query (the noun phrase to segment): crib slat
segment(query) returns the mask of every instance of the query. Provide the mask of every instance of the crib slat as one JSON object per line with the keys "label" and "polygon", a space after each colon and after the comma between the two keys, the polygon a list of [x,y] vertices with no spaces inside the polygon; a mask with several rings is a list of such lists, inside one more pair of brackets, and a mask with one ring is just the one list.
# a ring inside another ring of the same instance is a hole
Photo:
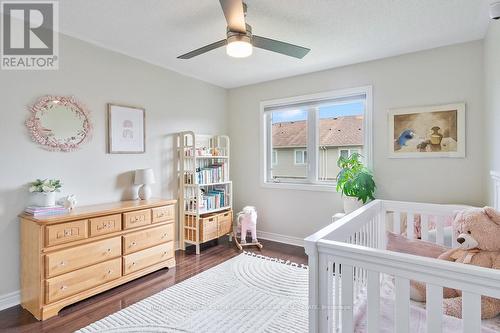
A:
{"label": "crib slat", "polygon": [[399,234],[401,234],[401,223],[400,225],[401,217],[401,213],[399,212],[394,212],[393,215],[394,229],[394,233]]}
{"label": "crib slat", "polygon": [[409,316],[410,294],[410,283],[408,279],[396,276],[395,281],[395,332],[402,333],[409,332]]}
{"label": "crib slat", "polygon": [[386,224],[388,219],[387,217],[387,213],[384,209],[379,215],[377,220],[376,229],[377,239],[376,243],[378,249],[386,249],[387,245],[386,234],[387,226]]}
{"label": "crib slat", "polygon": [[343,308],[341,314],[341,333],[353,333],[353,271],[353,266],[342,264],[341,282],[341,293],[342,297],[341,300],[341,304]]}
{"label": "crib slat", "polygon": [[336,332],[340,326],[339,314],[340,312],[340,301],[339,301],[341,296],[340,293],[340,266],[339,262],[334,264],[335,272],[335,277],[334,306],[334,328]]}
{"label": "crib slat", "polygon": [[407,215],[407,238],[409,239],[413,239],[414,237],[414,214],[410,212],[408,212]]}
{"label": "crib slat", "polygon": [[473,293],[462,291],[462,307],[463,329],[463,333],[479,333],[481,329],[481,296]]}
{"label": "crib slat", "polygon": [[318,296],[319,316],[319,321],[318,326],[320,332],[327,332],[329,324],[328,311],[328,301],[329,295],[323,291],[328,291],[329,272],[327,271],[328,265],[328,256],[321,253],[319,255],[319,273],[318,280],[319,290],[324,292],[320,292]]}
{"label": "crib slat", "polygon": [[328,327],[328,331],[326,332],[333,333],[334,326],[332,324],[332,320],[334,316],[332,309],[334,309],[335,297],[333,287],[334,289],[334,275],[333,271],[334,269],[335,263],[328,261],[327,264],[327,272],[328,276],[327,281],[327,305]]}
{"label": "crib slat", "polygon": [[452,248],[456,248],[460,245],[459,244],[457,241],[456,233],[456,229],[453,223],[452,228]]}
{"label": "crib slat", "polygon": [[429,237],[428,230],[428,226],[429,216],[427,215],[422,214],[421,217],[421,239],[427,241],[428,241]]}
{"label": "crib slat", "polygon": [[368,290],[367,299],[367,323],[368,333],[378,333],[379,331],[380,302],[380,277],[379,272],[372,271],[368,271],[368,277],[367,292]]}
{"label": "crib slat", "polygon": [[437,216],[436,219],[436,243],[441,245],[445,245],[444,242],[444,217],[442,216]]}
{"label": "crib slat", "polygon": [[443,290],[441,286],[431,284],[427,284],[426,289],[426,297],[427,307],[426,311],[427,323],[427,332],[438,333],[442,332],[442,310],[443,294]]}

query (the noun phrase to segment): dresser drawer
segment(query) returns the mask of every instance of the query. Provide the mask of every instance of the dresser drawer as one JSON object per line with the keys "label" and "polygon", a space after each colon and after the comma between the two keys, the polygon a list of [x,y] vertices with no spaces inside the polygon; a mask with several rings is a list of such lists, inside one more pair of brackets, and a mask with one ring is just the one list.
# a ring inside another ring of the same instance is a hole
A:
{"label": "dresser drawer", "polygon": [[115,237],[115,238],[99,241],[89,244],[78,246],[68,249],[48,254],[45,257],[46,277],[51,277],[75,270],[87,266],[121,256],[121,237]]}
{"label": "dresser drawer", "polygon": [[173,240],[174,234],[174,225],[175,224],[171,223],[166,225],[149,229],[128,234],[123,236],[123,253],[126,254],[136,252],[140,250]]}
{"label": "dresser drawer", "polygon": [[110,233],[120,231],[121,229],[121,214],[114,215],[106,216],[103,217],[93,218],[89,220],[89,231],[90,237],[93,237]]}
{"label": "dresser drawer", "polygon": [[155,208],[152,209],[152,223],[164,222],[165,221],[174,220],[175,216],[175,206],[173,205],[169,205],[171,206],[166,206]]}
{"label": "dresser drawer", "polygon": [[49,303],[56,301],[110,281],[119,278],[121,275],[121,258],[117,258],[112,260],[101,263],[72,272],[46,280],[46,302]]}
{"label": "dresser drawer", "polygon": [[131,254],[127,255],[123,257],[123,274],[125,275],[142,269],[155,264],[169,259],[174,256],[173,241],[166,243]]}
{"label": "dresser drawer", "polygon": [[146,225],[151,224],[151,211],[152,210],[148,209],[147,210],[143,210],[125,213],[123,215],[123,229],[128,229]]}
{"label": "dresser drawer", "polygon": [[80,220],[78,221],[46,226],[45,232],[46,230],[45,242],[46,246],[51,246],[69,242],[83,239],[87,238],[87,220]]}

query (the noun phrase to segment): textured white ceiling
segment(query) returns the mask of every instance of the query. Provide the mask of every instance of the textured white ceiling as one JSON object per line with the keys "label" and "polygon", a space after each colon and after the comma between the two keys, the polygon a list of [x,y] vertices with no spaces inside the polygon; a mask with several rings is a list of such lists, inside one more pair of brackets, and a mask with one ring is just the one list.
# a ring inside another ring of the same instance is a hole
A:
{"label": "textured white ceiling", "polygon": [[60,0],[61,32],[78,38],[223,87],[230,88],[295,75],[457,43],[484,38],[488,23],[488,0],[247,0],[248,8],[247,23],[252,25],[254,34],[281,40],[311,48],[311,52],[302,61],[256,48],[250,58],[236,59],[226,56],[224,47],[189,60],[175,59],[178,55],[224,38],[226,25],[218,0]]}

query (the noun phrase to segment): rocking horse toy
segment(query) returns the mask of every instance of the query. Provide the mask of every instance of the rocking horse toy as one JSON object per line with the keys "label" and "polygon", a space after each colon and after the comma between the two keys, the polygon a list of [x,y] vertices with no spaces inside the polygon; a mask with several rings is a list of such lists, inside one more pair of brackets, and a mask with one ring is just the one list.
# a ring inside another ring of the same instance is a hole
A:
{"label": "rocking horse toy", "polygon": [[[237,222],[237,227],[234,232],[234,237],[237,247],[241,250],[246,246],[256,246],[262,249],[263,245],[258,241],[257,236],[256,228],[257,220],[257,213],[255,207],[249,206],[245,206],[242,211],[238,213],[236,218]],[[249,231],[251,232],[251,236],[252,240],[250,244],[246,242],[246,236]],[[241,240],[238,243],[238,232]]]}

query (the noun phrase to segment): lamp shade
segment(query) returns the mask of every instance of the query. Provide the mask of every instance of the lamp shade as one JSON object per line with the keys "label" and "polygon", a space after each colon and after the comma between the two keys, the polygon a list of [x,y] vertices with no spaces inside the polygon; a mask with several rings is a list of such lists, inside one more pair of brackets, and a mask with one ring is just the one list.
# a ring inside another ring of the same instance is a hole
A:
{"label": "lamp shade", "polygon": [[135,185],[149,184],[153,184],[155,183],[155,179],[153,170],[149,168],[150,169],[140,169],[135,171],[135,175],[134,182]]}

